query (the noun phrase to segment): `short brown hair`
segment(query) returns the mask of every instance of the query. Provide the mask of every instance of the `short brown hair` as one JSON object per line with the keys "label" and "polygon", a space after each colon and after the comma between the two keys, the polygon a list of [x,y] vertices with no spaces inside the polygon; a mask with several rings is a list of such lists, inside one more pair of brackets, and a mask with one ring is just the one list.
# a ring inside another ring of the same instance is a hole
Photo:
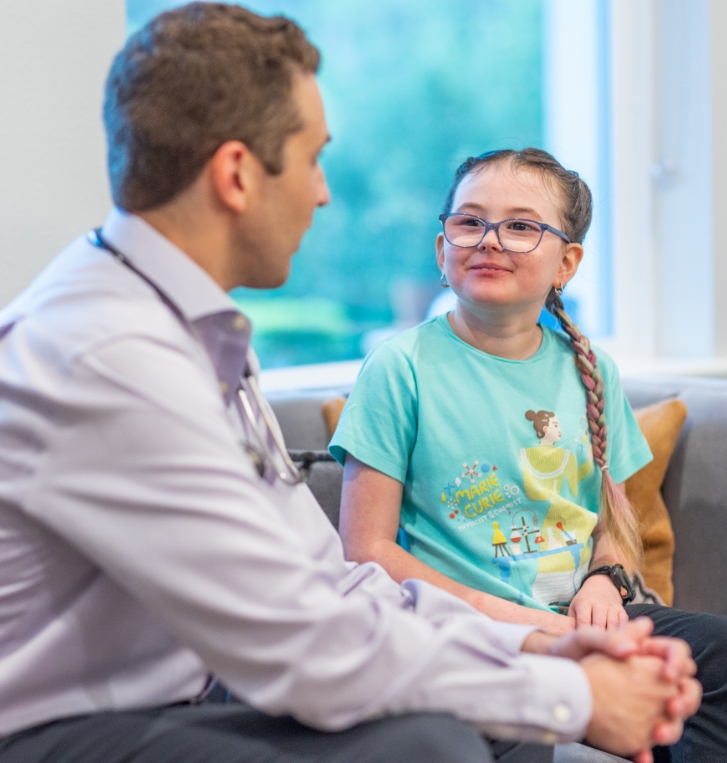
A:
{"label": "short brown hair", "polygon": [[219,3],[195,2],[159,15],[129,39],[112,64],[105,91],[104,118],[108,143],[108,165],[114,204],[129,212],[145,211],[164,204],[191,185],[219,146],[230,139],[245,143],[271,174],[281,173],[285,138],[303,127],[291,95],[295,72],[316,74],[321,55],[294,22],[282,16],[263,17],[241,7]]}

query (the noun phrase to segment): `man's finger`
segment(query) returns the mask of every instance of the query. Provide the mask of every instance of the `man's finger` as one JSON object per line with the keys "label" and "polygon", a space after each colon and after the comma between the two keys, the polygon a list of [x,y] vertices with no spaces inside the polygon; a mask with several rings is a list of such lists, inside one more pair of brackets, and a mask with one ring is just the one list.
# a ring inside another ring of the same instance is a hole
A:
{"label": "man's finger", "polygon": [[667,680],[675,680],[684,676],[694,676],[696,672],[696,664],[691,656],[691,649],[687,643],[679,639],[664,637],[654,637],[644,641],[642,646],[641,653],[660,657],[664,660],[663,677]]}
{"label": "man's finger", "polygon": [[653,633],[654,625],[653,621],[649,617],[642,616],[629,621],[624,627],[624,631],[629,633],[635,637],[633,638],[645,638],[649,636]]}
{"label": "man's finger", "polygon": [[681,738],[683,731],[683,722],[680,720],[659,723],[654,729],[653,734],[654,743],[661,746],[668,746],[676,743]]}
{"label": "man's finger", "polygon": [[683,719],[695,714],[701,704],[702,694],[702,688],[700,683],[696,679],[690,678],[684,678],[679,681],[678,686],[680,691],[679,695],[668,702],[666,707],[669,717],[673,719],[679,718]]}

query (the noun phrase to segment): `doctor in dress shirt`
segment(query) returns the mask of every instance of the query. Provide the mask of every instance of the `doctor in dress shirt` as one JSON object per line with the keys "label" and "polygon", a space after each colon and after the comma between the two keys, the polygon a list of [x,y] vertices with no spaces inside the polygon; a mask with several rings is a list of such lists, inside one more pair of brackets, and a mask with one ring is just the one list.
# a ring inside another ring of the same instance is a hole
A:
{"label": "doctor in dress shirt", "polygon": [[700,699],[691,661],[681,641],[649,639],[649,622],[636,622],[617,634],[582,631],[559,641],[532,628],[494,622],[444,592],[414,580],[398,586],[377,566],[345,563],[339,538],[312,496],[283,458],[278,428],[256,390],[257,361],[250,347],[250,325],[226,293],[234,287],[272,288],[284,283],[300,239],[330,195],[317,157],[329,138],[315,75],[319,53],[290,20],[262,18],[236,6],[197,3],[162,15],[130,39],[111,67],[104,109],[114,206],[99,233],[77,238],[0,316],[0,763],[56,763],[296,761],[447,762],[547,760],[552,749],[486,740],[482,735],[550,744],[581,739],[646,762],[651,744],[675,741]]}

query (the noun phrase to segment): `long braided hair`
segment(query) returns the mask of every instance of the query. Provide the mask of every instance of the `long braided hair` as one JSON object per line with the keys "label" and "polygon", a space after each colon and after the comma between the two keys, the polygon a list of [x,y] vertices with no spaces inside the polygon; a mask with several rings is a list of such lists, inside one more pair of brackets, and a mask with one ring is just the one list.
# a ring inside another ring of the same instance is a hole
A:
{"label": "long braided hair", "polygon": [[[597,359],[588,339],[566,313],[559,293],[563,290],[552,287],[544,306],[558,321],[568,337],[575,356],[576,365],[586,392],[586,410],[594,458],[602,473],[600,522],[630,566],[637,567],[641,559],[642,548],[637,517],[627,498],[616,486],[609,472],[607,453],[608,449],[605,384],[597,364]],[[456,191],[463,178],[489,165],[507,164],[516,169],[522,168],[538,172],[557,189],[560,200],[562,228],[573,243],[582,243],[592,219],[592,196],[589,188],[576,172],[567,170],[549,153],[535,148],[527,148],[520,151],[510,150],[499,150],[468,158],[456,171],[453,185],[446,199],[444,210],[446,214],[451,212]]]}

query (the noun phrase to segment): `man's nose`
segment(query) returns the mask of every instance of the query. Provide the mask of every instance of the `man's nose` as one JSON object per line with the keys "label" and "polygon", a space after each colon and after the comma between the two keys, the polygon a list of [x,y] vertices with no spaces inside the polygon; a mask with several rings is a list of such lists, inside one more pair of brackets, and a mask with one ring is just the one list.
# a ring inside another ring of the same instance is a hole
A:
{"label": "man's nose", "polygon": [[320,176],[318,186],[317,206],[320,207],[327,205],[330,201],[331,197],[330,190],[325,175],[321,167],[320,172]]}

